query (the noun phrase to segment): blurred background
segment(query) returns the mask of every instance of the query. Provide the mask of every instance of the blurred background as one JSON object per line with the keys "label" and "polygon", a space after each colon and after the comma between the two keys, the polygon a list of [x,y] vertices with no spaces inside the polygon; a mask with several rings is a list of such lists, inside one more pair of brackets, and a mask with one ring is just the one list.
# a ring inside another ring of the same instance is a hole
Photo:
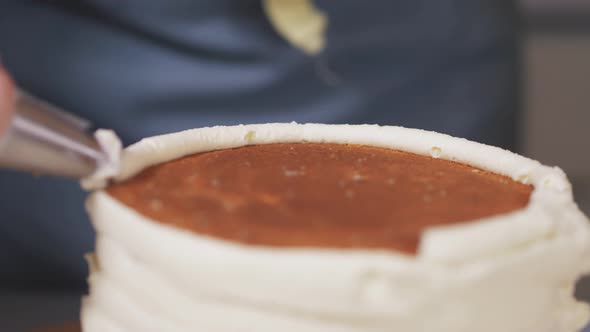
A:
{"label": "blurred background", "polygon": [[[523,85],[521,118],[518,125],[518,150],[525,155],[551,165],[559,165],[567,172],[574,185],[577,200],[582,210],[590,215],[590,133],[588,127],[590,123],[590,2],[586,0],[522,0],[521,4],[524,30],[522,54]],[[41,324],[57,323],[76,319],[82,290],[66,290],[62,287],[41,287],[37,289],[0,286],[0,331],[23,331]],[[578,296],[590,301],[590,281],[584,280],[577,289]],[[585,331],[590,332],[590,327]]]}
{"label": "blurred background", "polygon": [[[525,110],[520,133],[523,154],[549,165],[558,165],[565,170],[573,184],[577,202],[586,214],[590,216],[590,133],[587,127],[590,123],[590,2],[583,0],[524,0],[523,4],[526,11],[525,63]],[[578,295],[590,302],[590,277],[579,283]],[[584,331],[590,331],[589,327]]]}
{"label": "blurred background", "polygon": [[525,105],[524,120],[520,131],[523,153],[550,165],[558,165],[564,169],[574,182],[579,203],[586,212],[590,212],[590,135],[587,127],[590,122],[590,2],[582,0],[525,0],[527,11],[524,65],[525,71]]}

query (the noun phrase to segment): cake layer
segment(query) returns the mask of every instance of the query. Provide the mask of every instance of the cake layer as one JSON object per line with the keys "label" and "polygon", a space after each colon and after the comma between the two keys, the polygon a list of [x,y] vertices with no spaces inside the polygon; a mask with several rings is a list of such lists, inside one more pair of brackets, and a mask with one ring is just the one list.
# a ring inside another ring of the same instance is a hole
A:
{"label": "cake layer", "polygon": [[186,157],[147,169],[131,179],[108,187],[108,194],[151,219],[207,235],[248,244],[293,247],[372,248],[397,250],[415,254],[423,230],[429,227],[470,221],[523,208],[528,202],[532,186],[519,183],[509,178],[458,163],[385,148],[319,143],[300,144],[267,144],[208,152]]}

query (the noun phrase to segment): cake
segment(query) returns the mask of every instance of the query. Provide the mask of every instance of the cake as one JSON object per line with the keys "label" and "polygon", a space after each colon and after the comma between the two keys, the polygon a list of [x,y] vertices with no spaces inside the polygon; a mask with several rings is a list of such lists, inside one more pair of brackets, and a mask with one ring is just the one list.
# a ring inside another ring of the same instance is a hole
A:
{"label": "cake", "polygon": [[590,224],[574,203],[570,184],[562,171],[504,150],[432,132],[394,127],[305,124],[294,123],[204,128],[145,139],[123,150],[120,168],[113,176],[88,179],[86,186],[94,189],[86,205],[97,233],[96,251],[90,257],[90,294],[83,300],[82,317],[83,331],[254,331],[343,331],[440,331],[571,332],[580,330],[589,319],[588,305],[577,302],[572,294],[576,280],[590,272]]}
{"label": "cake", "polygon": [[80,322],[66,322],[68,323],[64,323],[57,325],[49,326],[33,330],[32,332],[81,332]]}

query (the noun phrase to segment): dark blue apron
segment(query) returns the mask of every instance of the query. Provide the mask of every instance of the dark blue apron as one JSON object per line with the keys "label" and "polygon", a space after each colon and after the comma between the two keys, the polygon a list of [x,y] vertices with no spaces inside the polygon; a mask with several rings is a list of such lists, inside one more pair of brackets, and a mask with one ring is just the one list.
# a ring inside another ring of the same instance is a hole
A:
{"label": "dark blue apron", "polygon": [[[513,149],[518,103],[518,56],[515,9],[510,1],[485,0],[403,1],[324,0],[316,2],[329,18],[326,50],[314,58],[291,46],[276,32],[265,15],[259,0],[130,0],[42,1],[2,0],[0,4],[0,58],[21,85],[36,94],[93,121],[97,126],[116,129],[127,144],[146,136],[208,125],[271,122],[376,123],[429,129]],[[82,254],[92,250],[93,234],[83,207],[83,194],[76,183],[0,171],[0,281],[52,285],[82,285],[86,272]]]}

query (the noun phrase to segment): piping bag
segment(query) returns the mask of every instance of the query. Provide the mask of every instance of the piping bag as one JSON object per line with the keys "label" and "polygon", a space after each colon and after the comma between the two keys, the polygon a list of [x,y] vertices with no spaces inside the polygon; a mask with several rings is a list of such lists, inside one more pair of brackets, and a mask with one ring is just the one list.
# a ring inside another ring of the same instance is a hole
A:
{"label": "piping bag", "polygon": [[100,129],[92,134],[88,131],[91,126],[90,122],[64,111],[19,89],[17,93],[16,111],[12,117],[9,127],[0,138],[0,168],[29,172],[40,175],[50,175],[82,180],[82,187],[100,187],[105,185],[108,178],[113,177],[118,173],[121,148],[121,143],[113,131]]}

